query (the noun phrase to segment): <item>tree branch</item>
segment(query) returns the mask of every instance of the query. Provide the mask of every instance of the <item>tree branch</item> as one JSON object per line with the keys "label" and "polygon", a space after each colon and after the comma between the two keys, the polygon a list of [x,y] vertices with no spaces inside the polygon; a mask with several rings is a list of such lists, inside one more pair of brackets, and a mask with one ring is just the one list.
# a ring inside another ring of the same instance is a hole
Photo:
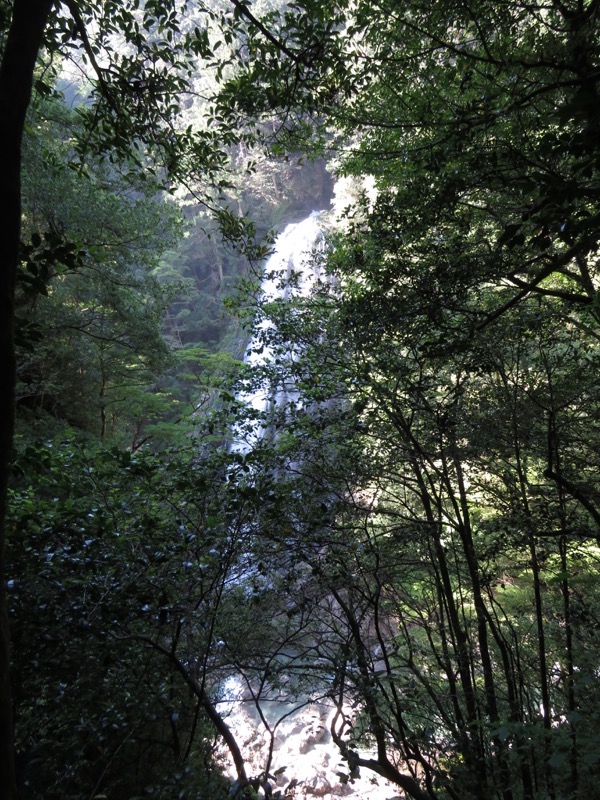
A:
{"label": "tree branch", "polygon": [[240,0],[230,0],[237,11],[249,21],[256,28],[261,32],[263,36],[275,46],[279,50],[286,55],[296,63],[299,63],[299,56],[291,50],[271,33],[252,13],[247,5]]}
{"label": "tree branch", "polygon": [[149,645],[166,657],[180,674],[198,699],[208,717],[218,733],[224,740],[232,756],[238,780],[245,785],[248,781],[243,755],[231,730],[216,709],[198,680],[192,676],[175,654],[149,637],[139,634],[130,634],[130,637]]}

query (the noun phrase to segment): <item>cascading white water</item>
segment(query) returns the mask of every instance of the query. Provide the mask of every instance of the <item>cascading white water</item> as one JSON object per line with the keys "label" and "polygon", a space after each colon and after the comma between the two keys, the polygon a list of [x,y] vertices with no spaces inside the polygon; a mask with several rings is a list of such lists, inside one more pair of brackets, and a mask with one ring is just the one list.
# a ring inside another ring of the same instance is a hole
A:
{"label": "cascading white water", "polygon": [[[276,239],[273,253],[267,262],[260,290],[260,300],[261,304],[298,297],[307,297],[319,276],[319,266],[311,256],[322,235],[319,211],[314,211],[300,223],[289,224]],[[269,380],[265,379],[239,393],[238,398],[245,407],[255,412],[256,423],[243,431],[239,427],[235,432],[235,439],[232,449],[242,453],[248,452],[264,435],[269,412],[289,399],[297,400],[297,393],[293,386],[274,388]],[[274,360],[274,352],[268,341],[269,331],[273,329],[273,323],[268,317],[261,320],[247,348],[244,360],[249,367],[259,367],[267,365]],[[289,358],[293,358],[293,353],[290,349]]]}
{"label": "cascading white water", "polygon": [[[280,689],[266,683],[260,687],[259,695],[254,695],[250,684],[241,674],[232,674],[221,685],[221,698],[216,704],[242,748],[249,772],[257,775],[263,772],[269,749],[268,727],[273,733],[273,748],[270,772],[259,792],[260,797],[317,797],[329,800],[345,795],[354,800],[383,800],[392,796],[394,788],[380,777],[366,774],[362,776],[351,775],[329,733],[335,710],[329,700],[322,698],[309,703],[307,699],[288,697],[285,679]],[[288,225],[276,240],[273,254],[266,264],[259,299],[261,305],[308,296],[320,277],[320,259],[312,257],[322,236],[320,212],[314,212],[300,223]],[[276,328],[267,311],[246,350],[245,363],[259,374],[259,378],[252,377],[237,395],[237,399],[253,413],[254,420],[234,428],[233,453],[246,454],[258,444],[268,429],[272,412],[292,401],[300,403],[299,393],[292,383],[274,386],[267,370],[260,378],[261,369],[282,356],[280,345],[276,354],[272,341]],[[252,560],[243,570],[242,580],[256,576],[256,567]],[[293,360],[300,354],[290,344],[283,357]],[[289,644],[283,650],[293,663],[292,648]],[[345,709],[346,716],[352,717],[356,710]],[[371,757],[371,752],[360,752],[365,757]]]}

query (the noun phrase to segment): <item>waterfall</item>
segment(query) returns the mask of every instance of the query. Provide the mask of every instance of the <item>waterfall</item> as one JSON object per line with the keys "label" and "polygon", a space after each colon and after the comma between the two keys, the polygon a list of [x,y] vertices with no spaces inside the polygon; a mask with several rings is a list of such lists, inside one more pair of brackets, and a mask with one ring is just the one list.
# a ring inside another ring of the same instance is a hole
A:
{"label": "waterfall", "polygon": [[[275,240],[274,250],[267,262],[260,289],[259,301],[261,306],[278,301],[285,301],[295,297],[307,297],[319,277],[319,266],[311,256],[323,235],[319,218],[322,212],[314,211],[300,223],[289,224]],[[298,401],[299,394],[293,385],[274,387],[265,369],[260,377],[260,367],[267,367],[274,362],[275,353],[270,339],[275,332],[274,322],[267,315],[259,323],[246,350],[244,361],[250,367],[256,368],[251,385],[248,381],[238,394],[238,398],[246,409],[252,410],[253,423],[249,426],[238,426],[235,432],[232,450],[242,453],[248,452],[260,441],[268,427],[268,421],[274,410],[290,400]],[[294,358],[294,351],[290,348],[286,356],[290,360]]]}
{"label": "waterfall", "polygon": [[[249,774],[259,776],[254,781],[259,798],[313,796],[329,800],[342,795],[355,800],[387,800],[396,788],[379,776],[360,775],[342,756],[330,733],[332,726],[347,734],[360,711],[344,704],[341,717],[330,696],[327,634],[322,651],[313,643],[311,626],[320,622],[305,615],[301,606],[296,606],[293,594],[287,594],[277,614],[267,602],[267,612],[273,614],[271,624],[281,627],[282,639],[271,641],[268,662],[258,667],[250,658],[246,667],[235,664],[219,685],[220,695],[215,704],[241,747]],[[273,253],[266,264],[258,298],[260,315],[244,357],[249,372],[242,380],[236,394],[242,420],[233,427],[231,453],[240,462],[273,431],[273,419],[290,406],[302,407],[304,400],[285,367],[302,355],[300,346],[285,341],[285,331],[278,332],[275,304],[290,302],[286,317],[294,313],[293,300],[307,298],[321,280],[321,260],[314,252],[324,245],[320,212],[314,212],[303,221],[288,225],[275,241]],[[311,568],[299,559],[291,565],[289,551],[273,548],[269,572],[254,554],[250,542],[248,551],[241,554],[234,584],[243,589],[248,585],[247,603],[253,603],[253,584],[259,584],[265,596],[278,589],[271,583],[271,572],[281,577],[290,569],[290,588],[309,576]],[[224,752],[230,778],[235,778],[233,764]],[[364,758],[373,758],[373,752],[354,748]],[[251,469],[245,480],[252,484],[257,474]],[[319,403],[314,402],[303,411],[319,410]],[[230,794],[235,797],[239,785],[234,782]],[[283,360],[283,370],[269,369]],[[297,476],[301,470],[290,468],[290,475]],[[305,683],[307,674],[311,676],[310,686]]]}

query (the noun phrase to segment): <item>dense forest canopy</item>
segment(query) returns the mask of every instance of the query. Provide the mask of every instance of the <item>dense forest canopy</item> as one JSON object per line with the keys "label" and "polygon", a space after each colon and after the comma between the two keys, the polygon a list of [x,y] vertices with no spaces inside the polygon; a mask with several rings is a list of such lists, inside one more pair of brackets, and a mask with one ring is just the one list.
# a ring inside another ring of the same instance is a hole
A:
{"label": "dense forest canopy", "polygon": [[[362,768],[414,800],[579,800],[594,796],[600,755],[599,625],[600,420],[598,268],[600,201],[600,3],[595,0],[541,0],[535,2],[346,0],[158,2],[0,1],[1,172],[6,202],[0,294],[0,432],[3,544],[0,657],[0,779],[9,800],[112,800],[310,795],[316,784],[284,782],[273,751],[279,727],[261,709],[321,703],[330,710],[328,733],[346,764],[345,789]],[[274,231],[327,204],[333,192],[336,203],[320,217],[322,240],[311,255],[315,278],[311,291],[298,291],[298,275],[279,299],[261,293],[260,279]],[[225,685],[235,679],[244,685],[268,745],[258,768],[224,709]],[[259,388],[278,401],[250,408],[243,398]],[[240,429],[254,432],[252,448],[231,444]],[[247,341],[261,358],[244,364]]]}

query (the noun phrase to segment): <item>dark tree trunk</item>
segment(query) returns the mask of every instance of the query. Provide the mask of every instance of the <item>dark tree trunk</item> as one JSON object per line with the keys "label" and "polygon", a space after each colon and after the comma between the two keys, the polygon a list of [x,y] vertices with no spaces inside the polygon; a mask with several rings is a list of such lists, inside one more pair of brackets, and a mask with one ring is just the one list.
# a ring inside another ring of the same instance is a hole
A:
{"label": "dark tree trunk", "polygon": [[34,69],[49,13],[52,6],[52,0],[15,0],[12,19],[0,68],[0,183],[2,187],[3,205],[1,216],[4,231],[0,240],[0,508],[0,782],[4,800],[16,799],[16,786],[14,764],[12,707],[10,683],[10,648],[6,600],[4,552],[5,548],[7,488],[14,429],[15,391],[14,296],[20,236],[21,214],[20,180],[21,164],[21,144],[26,113],[31,97]]}

